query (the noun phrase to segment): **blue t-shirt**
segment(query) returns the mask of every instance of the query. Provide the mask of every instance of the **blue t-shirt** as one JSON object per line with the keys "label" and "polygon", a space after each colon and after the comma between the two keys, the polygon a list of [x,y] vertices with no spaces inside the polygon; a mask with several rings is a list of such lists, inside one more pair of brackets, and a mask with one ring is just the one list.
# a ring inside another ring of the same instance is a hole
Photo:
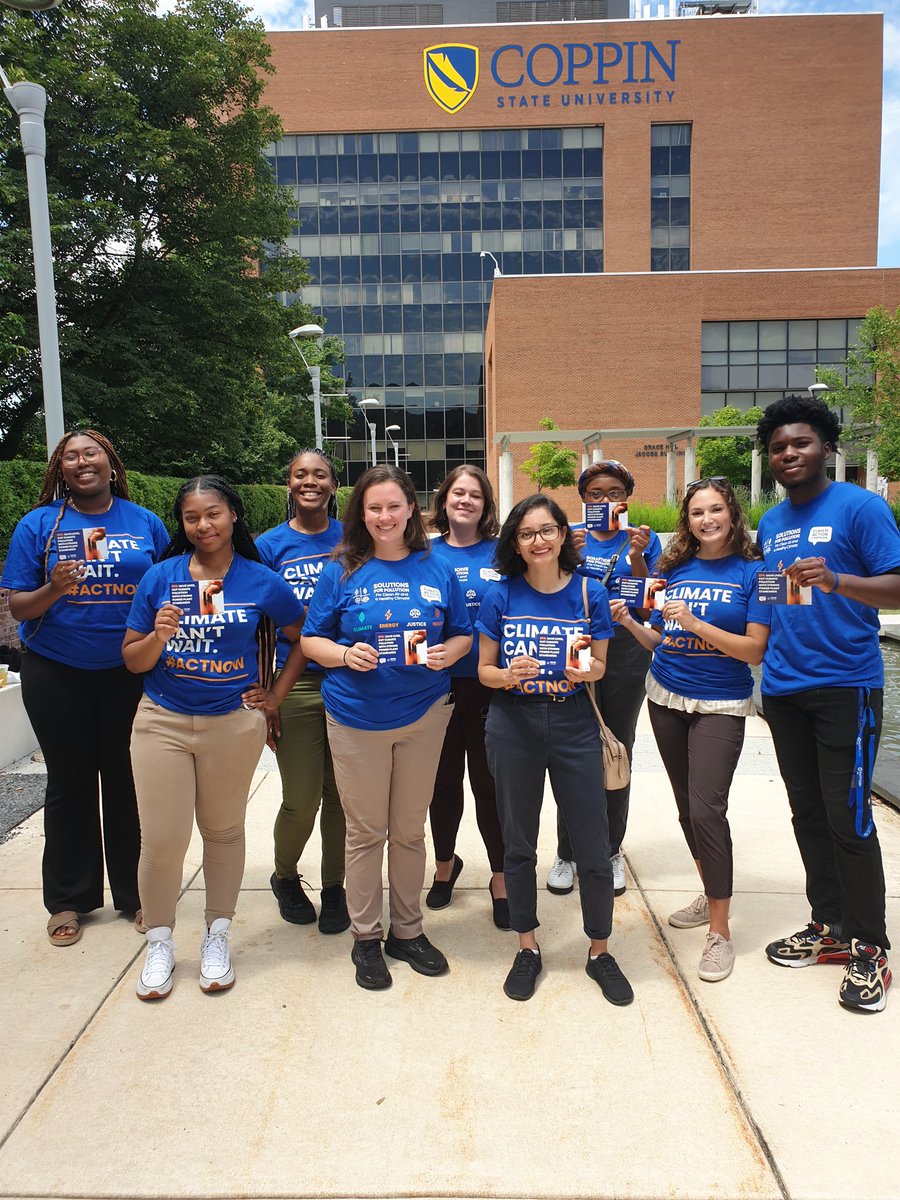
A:
{"label": "blue t-shirt", "polygon": [[[470,621],[474,627],[483,598],[489,584],[502,578],[493,565],[497,539],[487,539],[465,548],[450,546],[443,536],[432,541],[431,545],[432,553],[446,559],[453,568],[463,593]],[[450,668],[451,677],[478,678],[478,651],[477,638],[473,638],[473,646],[469,653]]]}
{"label": "blue t-shirt", "polygon": [[566,660],[562,650],[568,638],[588,633],[593,641],[613,638],[614,632],[606,590],[595,580],[587,579],[589,623],[584,611],[583,576],[574,573],[565,587],[556,593],[548,594],[537,591],[521,575],[490,584],[482,603],[475,629],[500,644],[499,665],[505,669],[514,657],[525,654],[548,663],[544,673],[534,679],[523,680],[509,690],[527,696],[552,695],[567,699],[585,686],[570,682],[564,675]]}
{"label": "blue t-shirt", "polygon": [[[694,557],[667,574],[666,600],[684,600],[693,614],[717,628],[735,634],[744,635],[748,623],[769,624],[768,610],[756,599],[756,576],[764,566],[760,560],[747,561],[736,555],[707,560]],[[696,634],[685,631],[677,622],[664,621],[662,611],[653,610],[649,623],[662,634],[662,641],[655,649],[651,667],[652,674],[662,686],[677,695],[702,700],[744,699],[752,695],[753,681],[749,665],[725,654]]]}
{"label": "blue t-shirt", "polygon": [[[628,554],[630,538],[627,531],[621,530],[608,540],[600,540],[590,531],[586,532],[585,544],[581,551],[582,564],[580,571],[587,576],[602,580],[614,555],[619,554],[610,578],[609,585],[610,591],[614,592],[616,577],[623,575],[631,575],[631,564]],[[648,575],[653,575],[662,550],[660,539],[655,532],[651,532],[648,545],[643,553]],[[572,528],[584,528],[581,524]]]}
{"label": "blue t-shirt", "polygon": [[[403,560],[391,561],[372,558],[344,579],[344,565],[335,559],[325,566],[310,604],[303,631],[305,636],[325,637],[347,647],[362,642],[375,646],[400,637],[407,628],[426,631],[428,645],[443,643],[453,636],[466,636],[472,632],[464,601],[455,573],[443,557],[423,551],[413,551]],[[450,691],[450,671],[433,671],[423,665],[407,666],[400,663],[382,662],[370,672],[358,672],[348,667],[327,668],[321,692],[326,710],[339,723],[360,729],[381,730],[398,728],[414,723],[441,697]]]}
{"label": "blue t-shirt", "polygon": [[[266,566],[235,554],[217,597],[217,610],[210,615],[183,615],[177,635],[168,641],[156,665],[144,678],[144,690],[149,698],[163,707],[184,714],[227,714],[241,707],[241,694],[259,681],[256,633],[261,618],[265,615],[281,626],[299,622],[304,608],[285,581]],[[190,555],[184,553],[162,561],[147,572],[139,587],[126,625],[144,635],[153,630],[157,611],[171,600],[171,584],[193,584],[189,568]]]}
{"label": "blue t-shirt", "polygon": [[[762,692],[774,695],[788,694],[820,687],[882,687],[884,682],[883,662],[878,643],[878,609],[814,587],[810,606],[772,606],[770,636],[763,667]],[[867,577],[887,573],[900,566],[900,535],[891,510],[882,498],[853,484],[834,482],[816,498],[798,506],[786,500],[764,514],[759,523],[758,542],[764,552],[767,571],[777,571],[799,558],[822,557],[831,572]]]}
{"label": "blue t-shirt", "polygon": [[[20,639],[30,650],[73,667],[97,670],[122,666],[121,649],[129,610],[140,580],[159,557],[170,541],[165,525],[155,513],[116,496],[109,511],[99,514],[80,514],[68,503],[50,546],[45,575],[44,559],[47,542],[63,501],[55,501],[29,512],[19,521],[13,533],[0,586],[13,590],[32,592],[44,585],[59,560],[59,533],[73,548],[71,555],[85,560],[95,554],[93,561],[86,561],[85,574],[75,593],[61,597],[41,617],[19,624]],[[93,538],[88,551],[82,531],[105,531],[105,536]]]}
{"label": "blue t-shirt", "polygon": [[[308,608],[317,582],[333,548],[341,541],[343,530],[342,522],[329,518],[328,529],[316,534],[305,534],[295,531],[287,521],[262,534],[256,541],[256,546],[263,562],[282,576],[292,588],[296,597]],[[279,669],[284,667],[291,645],[278,628],[277,635],[276,664]],[[322,673],[321,665],[311,662],[307,670],[316,673]]]}

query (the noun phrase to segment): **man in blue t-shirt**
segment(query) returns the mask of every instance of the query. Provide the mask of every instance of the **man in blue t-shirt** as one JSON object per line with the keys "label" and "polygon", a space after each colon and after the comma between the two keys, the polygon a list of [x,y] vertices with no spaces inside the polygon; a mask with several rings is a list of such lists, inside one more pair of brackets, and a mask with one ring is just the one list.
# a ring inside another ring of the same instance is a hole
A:
{"label": "man in blue t-shirt", "polygon": [[884,673],[878,638],[878,608],[900,606],[900,532],[889,508],[881,498],[852,484],[830,482],[824,464],[836,447],[841,428],[835,414],[822,401],[789,396],[767,408],[758,425],[757,437],[767,453],[771,474],[787,491],[787,499],[760,519],[758,537],[768,571],[784,571],[794,584],[812,589],[812,604],[772,606],[769,644],[763,667],[763,704],[791,805],[795,834],[804,866],[812,919],[806,929],[767,945],[766,953],[771,962],[790,968],[829,962],[846,963],[839,998],[842,1005],[855,1010],[882,1011],[891,980],[885,919],[885,882],[881,851],[872,818],[869,785],[881,726]]}

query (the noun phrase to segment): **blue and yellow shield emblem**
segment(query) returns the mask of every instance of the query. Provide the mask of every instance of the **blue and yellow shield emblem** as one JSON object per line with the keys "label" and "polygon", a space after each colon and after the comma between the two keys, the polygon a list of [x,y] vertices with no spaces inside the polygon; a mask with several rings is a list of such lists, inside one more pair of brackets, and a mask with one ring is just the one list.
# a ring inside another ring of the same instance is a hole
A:
{"label": "blue and yellow shield emblem", "polygon": [[445,111],[452,114],[458,112],[470,100],[476,89],[479,77],[479,51],[477,47],[463,44],[444,44],[426,48],[423,53],[425,85],[432,99]]}

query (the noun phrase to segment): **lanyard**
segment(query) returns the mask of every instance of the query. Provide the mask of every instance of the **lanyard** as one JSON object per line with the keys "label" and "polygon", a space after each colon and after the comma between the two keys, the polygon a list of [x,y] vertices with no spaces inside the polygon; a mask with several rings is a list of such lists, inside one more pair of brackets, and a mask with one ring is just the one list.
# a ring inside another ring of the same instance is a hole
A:
{"label": "lanyard", "polygon": [[871,806],[871,783],[875,759],[875,716],[869,702],[870,690],[861,686],[858,690],[858,723],[853,774],[847,803],[850,808],[855,808],[855,828],[857,836],[865,838],[870,836],[874,828]]}

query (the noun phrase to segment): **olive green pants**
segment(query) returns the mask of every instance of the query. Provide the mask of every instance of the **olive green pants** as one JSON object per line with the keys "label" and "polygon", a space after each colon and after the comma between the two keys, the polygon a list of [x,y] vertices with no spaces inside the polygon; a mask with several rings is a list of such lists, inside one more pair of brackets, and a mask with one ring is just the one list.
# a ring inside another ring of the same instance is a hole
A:
{"label": "olive green pants", "polygon": [[321,696],[322,674],[305,671],[281,705],[281,734],[276,753],[282,781],[282,803],[274,825],[275,872],[279,879],[290,879],[296,874],[299,861],[311,834],[321,805],[320,827],[322,848],[321,878],[323,888],[344,882],[345,820],[334,776],[327,736],[325,712]]}

